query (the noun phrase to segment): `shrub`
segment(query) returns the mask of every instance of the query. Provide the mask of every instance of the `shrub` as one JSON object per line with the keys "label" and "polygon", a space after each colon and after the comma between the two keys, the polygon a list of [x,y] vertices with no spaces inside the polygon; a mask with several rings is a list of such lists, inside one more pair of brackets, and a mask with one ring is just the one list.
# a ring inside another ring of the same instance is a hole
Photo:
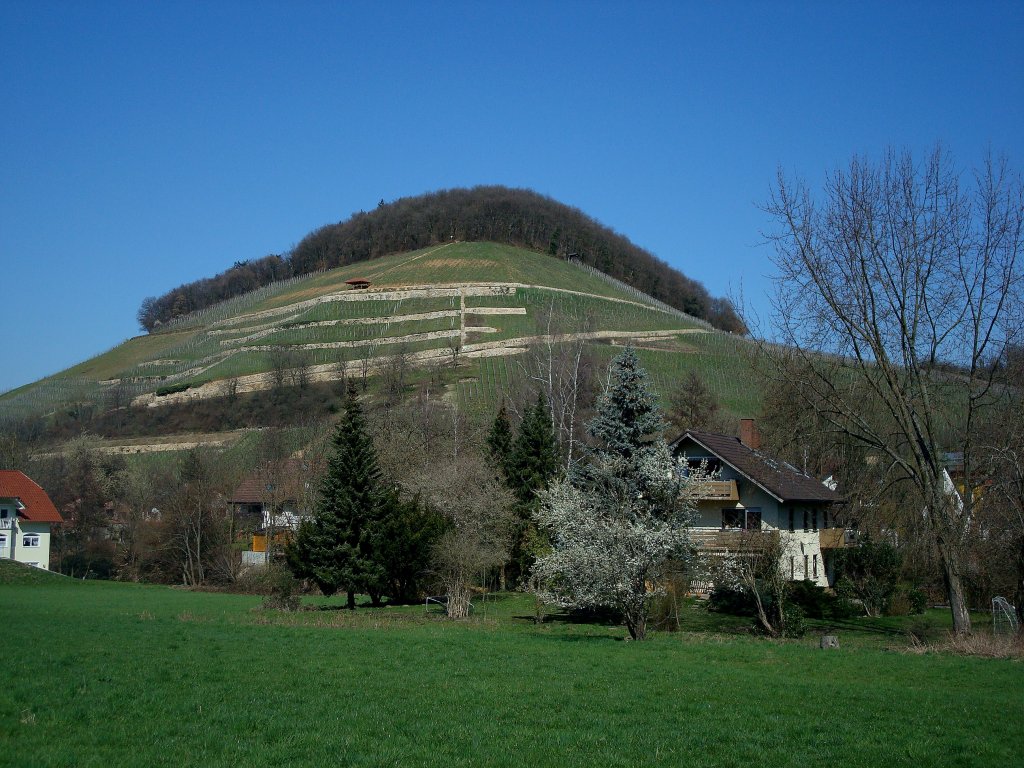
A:
{"label": "shrub", "polygon": [[297,591],[297,582],[288,568],[275,564],[271,564],[262,569],[266,572],[266,580],[269,587],[269,591],[263,600],[262,607],[268,609],[290,611],[298,610],[300,601]]}
{"label": "shrub", "polygon": [[681,627],[680,618],[682,611],[682,607],[690,582],[681,574],[673,574],[664,580],[665,591],[651,601],[649,620],[651,626],[661,630],[678,631]]}
{"label": "shrub", "polygon": [[910,613],[913,615],[921,615],[925,613],[928,603],[928,597],[926,592],[918,587],[908,589],[907,596],[910,606]]}
{"label": "shrub", "polygon": [[781,634],[785,637],[796,638],[803,637],[807,630],[806,617],[804,610],[798,605],[792,602],[787,602],[783,609],[783,628]]}
{"label": "shrub", "polygon": [[757,611],[753,596],[746,590],[733,588],[716,584],[709,597],[708,606],[709,610],[721,613],[738,616],[755,616]]}
{"label": "shrub", "polygon": [[830,593],[824,588],[816,585],[808,580],[793,582],[789,585],[789,600],[802,609],[807,617],[820,620],[825,619],[846,619],[857,615],[861,612],[859,608],[848,600]]}
{"label": "shrub", "polygon": [[192,385],[189,381],[171,385],[158,388],[155,393],[157,397],[161,397],[185,391],[192,387]]}

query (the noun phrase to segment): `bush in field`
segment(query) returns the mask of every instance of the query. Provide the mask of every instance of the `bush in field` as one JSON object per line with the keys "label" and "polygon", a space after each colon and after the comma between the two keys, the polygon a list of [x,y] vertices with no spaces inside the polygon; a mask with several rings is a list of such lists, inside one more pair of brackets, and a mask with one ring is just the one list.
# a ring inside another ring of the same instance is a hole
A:
{"label": "bush in field", "polygon": [[790,582],[788,586],[788,598],[791,603],[801,608],[807,617],[813,619],[841,619],[850,618],[860,612],[857,606],[845,599],[830,593],[810,580]]}
{"label": "bush in field", "polygon": [[294,576],[288,568],[275,563],[271,563],[259,569],[264,571],[263,580],[267,590],[262,604],[262,608],[277,610],[294,611],[298,609],[300,604],[300,599],[297,593],[298,585]]}
{"label": "bush in field", "polygon": [[903,559],[898,550],[891,544],[885,541],[876,541],[866,534],[857,547],[839,551],[836,562],[837,582],[837,591],[841,596],[859,601],[868,616],[878,617],[889,609],[895,595]]}

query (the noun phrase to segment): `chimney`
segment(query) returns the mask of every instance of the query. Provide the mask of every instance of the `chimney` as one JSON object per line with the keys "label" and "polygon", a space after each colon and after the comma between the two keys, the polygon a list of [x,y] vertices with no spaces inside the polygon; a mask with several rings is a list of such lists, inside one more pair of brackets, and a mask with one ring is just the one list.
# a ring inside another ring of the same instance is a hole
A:
{"label": "chimney", "polygon": [[750,418],[740,419],[740,425],[739,438],[742,444],[753,450],[759,449],[761,444],[760,436],[754,420]]}

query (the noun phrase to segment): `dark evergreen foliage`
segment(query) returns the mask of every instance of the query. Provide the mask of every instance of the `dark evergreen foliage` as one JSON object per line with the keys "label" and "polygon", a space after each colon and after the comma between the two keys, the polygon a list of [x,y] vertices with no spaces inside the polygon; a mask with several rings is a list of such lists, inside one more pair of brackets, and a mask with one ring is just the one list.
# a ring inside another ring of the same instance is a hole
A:
{"label": "dark evergreen foliage", "polygon": [[877,616],[887,612],[895,596],[902,565],[902,556],[898,549],[889,542],[884,540],[876,541],[868,534],[864,534],[857,547],[838,550],[836,556],[837,591],[841,596],[859,600],[869,616]]}
{"label": "dark evergreen foliage", "polygon": [[340,223],[324,226],[306,236],[287,257],[273,255],[254,261],[240,262],[217,276],[183,285],[158,298],[146,298],[137,314],[141,326],[148,331],[181,314],[197,310],[277,280],[456,240],[508,243],[559,257],[574,257],[662,301],[725,330],[743,332],[745,328],[728,299],[711,297],[703,286],[584,213],[532,191],[495,186],[482,186],[469,189],[452,189],[399,199],[368,212],[359,212]]}
{"label": "dark evergreen foliage", "polygon": [[288,564],[297,577],[312,579],[326,596],[342,590],[348,593],[350,607],[354,607],[355,592],[366,592],[375,606],[385,597],[406,602],[418,598],[422,579],[428,567],[432,545],[447,527],[445,518],[422,503],[418,497],[405,499],[398,484],[389,484],[383,477],[356,393],[356,383],[350,381],[345,403],[345,411],[332,439],[333,448],[320,489],[320,499],[313,516],[302,523],[287,550]]}
{"label": "dark evergreen foliage", "polygon": [[600,454],[629,461],[637,455],[642,447],[665,430],[660,407],[646,371],[642,367],[633,347],[627,347],[611,363],[611,382],[607,390],[599,396],[596,406],[597,413],[588,426],[588,433],[599,442],[595,451]]}
{"label": "dark evergreen foliage", "polygon": [[503,477],[507,479],[510,470],[509,465],[512,453],[513,441],[513,434],[506,407],[503,402],[487,436],[488,455],[492,465],[501,472]]}
{"label": "dark evergreen foliage", "polygon": [[537,503],[537,495],[557,473],[560,465],[558,444],[552,426],[549,408],[543,393],[539,393],[535,405],[525,413],[512,448],[508,464],[508,484],[520,503],[532,507]]}
{"label": "dark evergreen foliage", "polygon": [[354,608],[355,592],[366,590],[379,597],[387,574],[374,546],[379,536],[379,520],[382,504],[381,474],[375,451],[353,386],[347,394],[345,411],[332,439],[333,448],[320,489],[320,499],[313,517],[301,525],[289,553],[289,562],[297,576],[313,579],[326,595],[342,590],[348,593],[349,607]]}
{"label": "dark evergreen foliage", "polygon": [[[514,582],[527,574],[534,561],[533,544],[540,538],[532,517],[539,504],[539,495],[559,472],[561,467],[559,446],[553,429],[549,407],[543,393],[538,393],[536,404],[525,413],[514,441],[508,449],[508,457],[504,467],[506,482],[516,499],[509,567],[506,575]],[[492,431],[504,429],[500,425],[501,411]]]}
{"label": "dark evergreen foliage", "polygon": [[395,488],[387,494],[382,502],[382,511],[379,521],[374,527],[374,555],[384,567],[386,579],[383,585],[377,585],[394,602],[408,603],[421,600],[424,580],[429,571],[432,546],[448,527],[449,523],[446,517],[424,504],[419,497],[403,498]]}

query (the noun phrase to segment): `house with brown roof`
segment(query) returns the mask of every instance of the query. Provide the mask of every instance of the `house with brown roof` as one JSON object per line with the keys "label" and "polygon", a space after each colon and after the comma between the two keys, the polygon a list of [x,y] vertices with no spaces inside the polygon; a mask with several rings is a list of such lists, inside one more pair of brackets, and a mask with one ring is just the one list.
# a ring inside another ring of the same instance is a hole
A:
{"label": "house with brown roof", "polygon": [[698,519],[693,528],[693,539],[705,551],[724,554],[737,551],[751,540],[750,531],[778,534],[783,550],[781,569],[792,580],[809,580],[824,588],[834,583],[833,552],[853,543],[852,533],[835,524],[834,506],[840,499],[834,488],[786,463],[762,453],[755,423],[752,419],[743,419],[739,437],[695,430],[687,430],[670,444],[674,455],[684,458],[693,469],[702,466],[715,474],[715,480],[707,484],[697,504]]}
{"label": "house with brown roof", "polygon": [[269,535],[277,545],[283,545],[298,527],[302,519],[309,514],[315,483],[316,470],[311,462],[298,456],[277,461],[266,462],[245,477],[230,498],[233,524],[236,534],[251,540],[251,548],[242,553],[243,564],[266,563]]}
{"label": "house with brown roof", "polygon": [[0,559],[11,559],[44,569],[49,571],[50,557],[50,528],[52,524],[59,523],[63,520],[46,492],[22,472],[14,470],[1,470],[0,475]]}

